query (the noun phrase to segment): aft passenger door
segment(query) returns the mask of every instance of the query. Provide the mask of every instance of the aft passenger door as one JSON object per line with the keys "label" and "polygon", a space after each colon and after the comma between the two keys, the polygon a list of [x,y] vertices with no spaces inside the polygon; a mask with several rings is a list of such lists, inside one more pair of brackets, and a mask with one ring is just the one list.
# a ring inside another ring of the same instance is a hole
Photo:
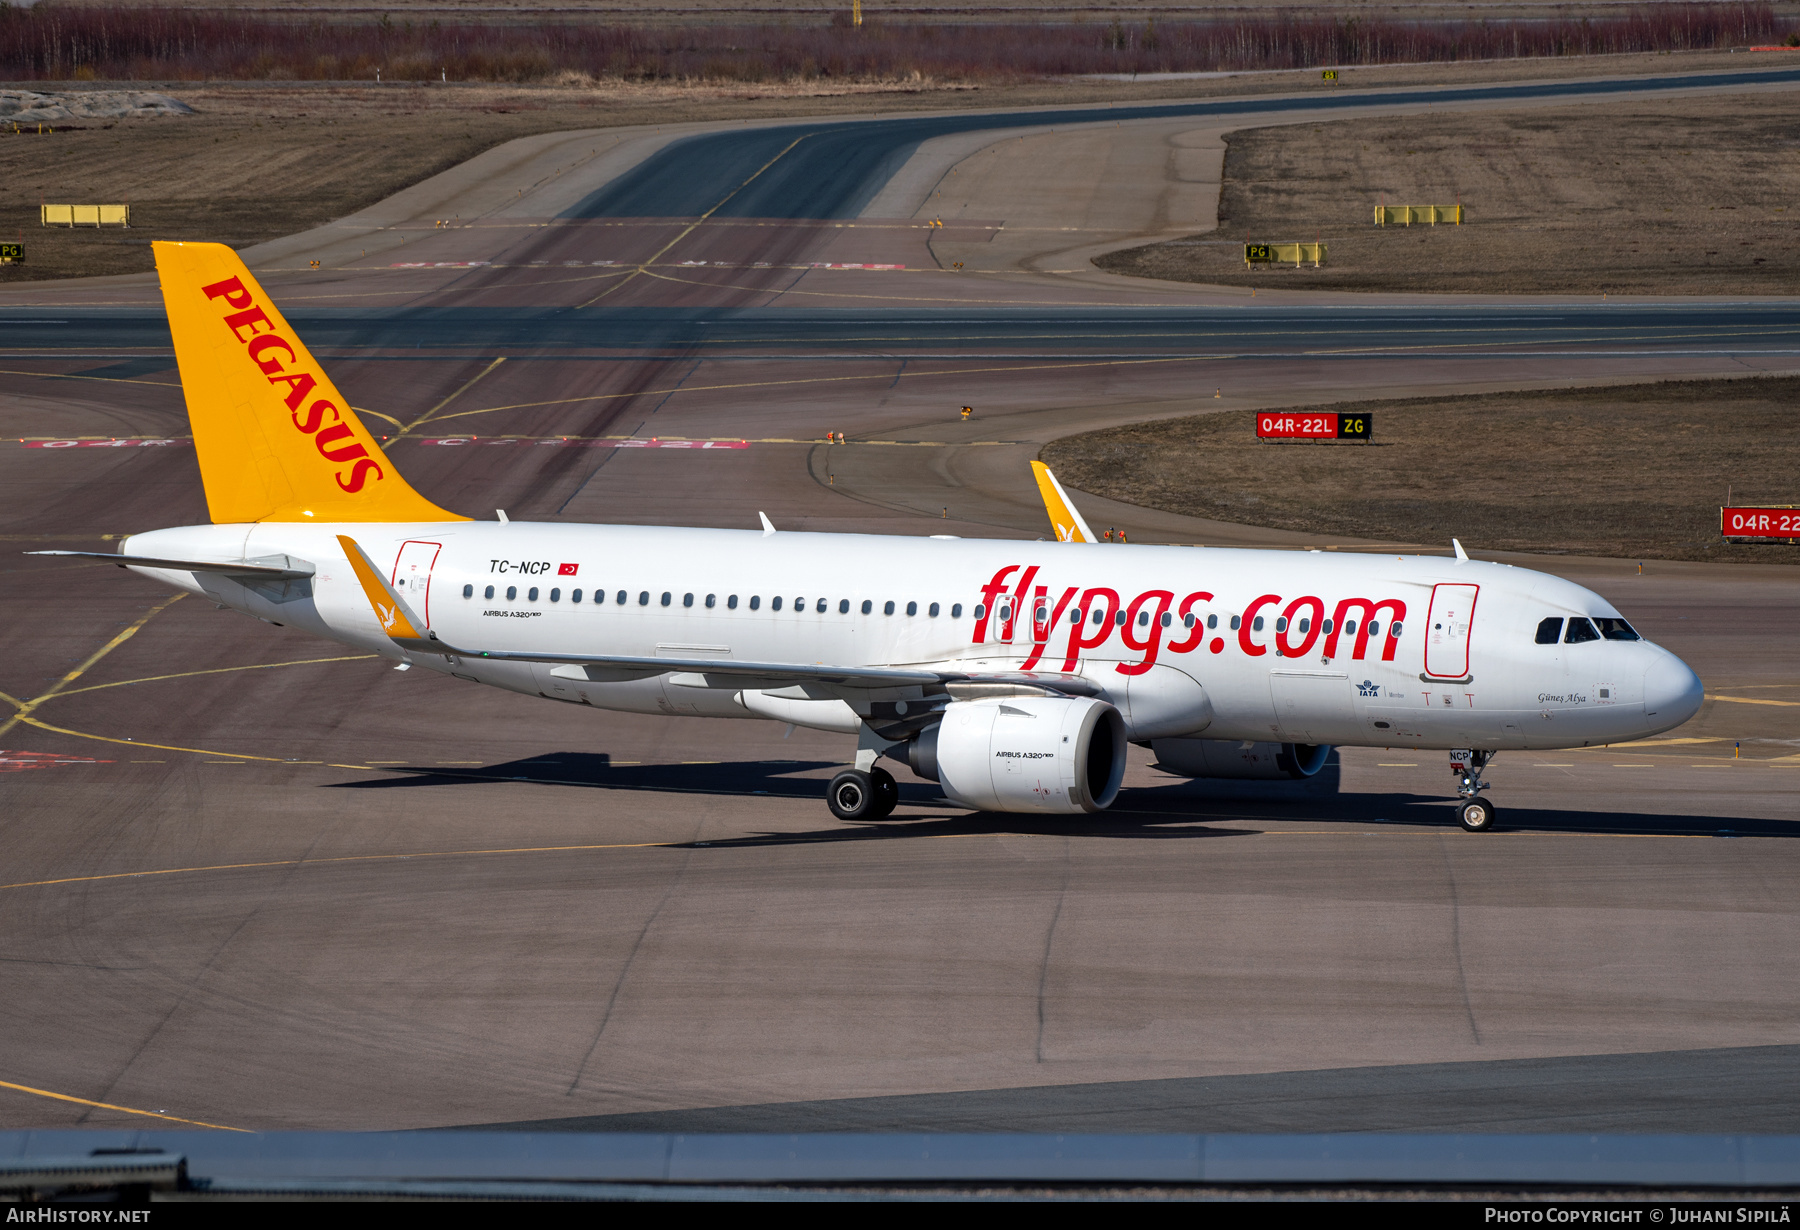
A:
{"label": "aft passenger door", "polygon": [[409,540],[402,545],[390,580],[395,589],[429,627],[432,621],[429,603],[432,572],[441,549],[440,543]]}
{"label": "aft passenger door", "polygon": [[1426,630],[1425,673],[1435,678],[1460,679],[1468,676],[1472,618],[1478,596],[1478,584],[1445,583],[1434,586]]}

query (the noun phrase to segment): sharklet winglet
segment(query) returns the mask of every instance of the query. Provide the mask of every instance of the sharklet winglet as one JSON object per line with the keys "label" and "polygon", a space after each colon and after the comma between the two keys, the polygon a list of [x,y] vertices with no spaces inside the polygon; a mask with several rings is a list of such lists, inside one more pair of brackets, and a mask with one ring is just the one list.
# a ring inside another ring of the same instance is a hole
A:
{"label": "sharklet winglet", "polygon": [[402,648],[432,652],[444,652],[436,644],[437,639],[381,574],[357,542],[346,535],[337,535],[338,540],[383,630],[394,643]]}
{"label": "sharklet winglet", "polygon": [[1058,541],[1092,543],[1098,541],[1052,472],[1042,462],[1033,460],[1030,464]]}

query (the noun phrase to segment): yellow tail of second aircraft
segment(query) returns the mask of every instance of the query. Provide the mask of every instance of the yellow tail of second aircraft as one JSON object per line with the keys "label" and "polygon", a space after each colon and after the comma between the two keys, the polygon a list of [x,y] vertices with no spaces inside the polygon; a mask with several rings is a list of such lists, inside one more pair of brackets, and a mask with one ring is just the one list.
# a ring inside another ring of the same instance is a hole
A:
{"label": "yellow tail of second aircraft", "polygon": [[153,246],[210,515],[215,524],[265,521],[406,522],[467,520],[426,501],[406,482],[233,250],[220,244],[157,242]]}

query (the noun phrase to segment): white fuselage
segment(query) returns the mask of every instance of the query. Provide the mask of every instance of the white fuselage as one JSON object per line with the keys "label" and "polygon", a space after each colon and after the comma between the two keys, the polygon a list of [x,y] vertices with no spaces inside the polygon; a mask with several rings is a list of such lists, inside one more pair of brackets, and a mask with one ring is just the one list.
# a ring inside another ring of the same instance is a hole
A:
{"label": "white fuselage", "polygon": [[1180,736],[1320,744],[1505,749],[1584,746],[1642,738],[1682,724],[1700,707],[1700,680],[1673,654],[1644,640],[1536,641],[1543,621],[1620,617],[1598,594],[1553,576],[1509,566],[1429,557],[539,523],[454,522],[416,525],[269,523],[172,528],[131,537],[121,551],[167,559],[247,560],[287,554],[317,568],[309,581],[245,585],[214,574],[137,569],[257,617],[479,683],[607,709],[676,715],[770,718],[828,730],[856,731],[860,718],[844,700],[804,687],[752,689],[691,672],[607,682],[575,668],[406,653],[384,635],[334,536],[351,535],[443,642],[470,650],[705,658],[808,664],[934,667],[978,676],[1028,670],[1085,676],[1121,711],[1133,741]]}

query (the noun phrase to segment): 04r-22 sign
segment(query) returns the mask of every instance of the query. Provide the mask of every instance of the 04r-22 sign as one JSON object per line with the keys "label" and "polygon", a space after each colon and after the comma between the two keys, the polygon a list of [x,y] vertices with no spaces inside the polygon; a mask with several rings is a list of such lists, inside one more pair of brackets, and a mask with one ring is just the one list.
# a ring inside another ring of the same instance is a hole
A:
{"label": "04r-22 sign", "polygon": [[1772,506],[1768,507],[1725,507],[1721,509],[1721,535],[1728,539],[1777,540],[1791,541],[1800,538],[1800,508]]}
{"label": "04r-22 sign", "polygon": [[1255,416],[1256,434],[1259,439],[1342,439],[1367,440],[1372,438],[1372,415],[1352,413],[1263,412]]}

